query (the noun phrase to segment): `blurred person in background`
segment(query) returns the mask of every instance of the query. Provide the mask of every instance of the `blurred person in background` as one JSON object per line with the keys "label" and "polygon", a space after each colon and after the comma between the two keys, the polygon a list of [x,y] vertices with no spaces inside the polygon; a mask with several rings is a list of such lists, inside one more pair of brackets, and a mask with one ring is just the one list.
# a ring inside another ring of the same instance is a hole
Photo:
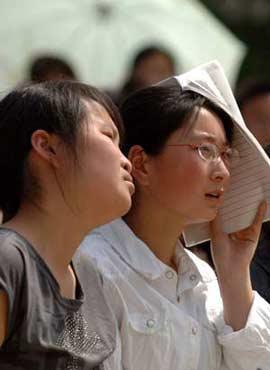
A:
{"label": "blurred person in background", "polygon": [[[249,129],[254,135],[265,150],[269,157],[270,155],[270,81],[253,80],[242,84],[238,89],[237,94],[237,98],[240,109],[246,124]],[[259,292],[269,303],[270,301],[270,222],[265,222],[262,226],[262,228],[258,246],[251,264],[251,276],[253,288]]]}
{"label": "blurred person in background", "polygon": [[237,100],[246,124],[249,129],[254,135],[260,144],[265,148],[270,144],[270,81],[263,81],[257,80],[244,83],[237,89]]}
{"label": "blurred person in background", "polygon": [[57,56],[47,54],[49,55],[41,55],[32,60],[29,66],[28,75],[29,75],[28,79],[33,82],[41,82],[51,80],[75,80],[77,79],[72,67],[63,59]]}
{"label": "blurred person in background", "polygon": [[137,90],[157,83],[160,81],[172,76],[176,74],[176,66],[175,61],[173,57],[169,51],[161,47],[152,45],[138,51],[133,60],[129,76],[127,80],[124,84],[120,92],[119,99],[118,97],[119,102],[126,98],[129,94]]}

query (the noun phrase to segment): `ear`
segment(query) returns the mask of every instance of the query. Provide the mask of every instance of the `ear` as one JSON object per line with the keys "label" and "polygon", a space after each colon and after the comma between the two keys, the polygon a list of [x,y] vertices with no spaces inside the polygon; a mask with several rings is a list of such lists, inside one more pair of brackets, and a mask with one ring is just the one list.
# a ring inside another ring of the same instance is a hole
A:
{"label": "ear", "polygon": [[132,165],[132,175],[135,181],[136,181],[140,184],[144,185],[148,185],[148,174],[149,156],[147,155],[142,147],[138,145],[135,145],[130,148],[128,155],[128,158],[130,161]]}
{"label": "ear", "polygon": [[57,150],[58,144],[57,146],[58,141],[56,136],[47,132],[47,131],[39,129],[39,130],[34,131],[34,132],[31,137],[31,142],[33,151],[45,160],[50,163],[57,167],[58,166],[57,155]]}

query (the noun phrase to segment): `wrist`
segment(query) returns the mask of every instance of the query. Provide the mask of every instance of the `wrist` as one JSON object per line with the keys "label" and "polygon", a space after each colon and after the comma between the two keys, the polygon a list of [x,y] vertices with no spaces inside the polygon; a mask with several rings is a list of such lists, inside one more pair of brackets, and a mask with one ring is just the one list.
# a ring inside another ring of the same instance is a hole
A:
{"label": "wrist", "polygon": [[225,288],[228,284],[229,287],[234,286],[236,285],[234,284],[246,284],[246,283],[251,281],[250,276],[250,266],[245,266],[241,268],[236,268],[216,269],[216,272],[220,286],[224,286]]}
{"label": "wrist", "polygon": [[245,327],[248,316],[253,302],[254,296],[251,283],[249,271],[246,271],[238,274],[227,276],[223,279],[219,277],[219,283],[221,295],[223,303],[224,311],[224,316],[225,322],[229,325],[236,331],[241,329]]}
{"label": "wrist", "polygon": [[224,298],[228,297],[228,299],[243,299],[246,301],[252,299],[253,295],[252,285],[250,277],[250,273],[249,269],[244,271],[238,271],[235,273],[231,273],[224,275],[218,274],[218,280],[221,293],[222,297]]}

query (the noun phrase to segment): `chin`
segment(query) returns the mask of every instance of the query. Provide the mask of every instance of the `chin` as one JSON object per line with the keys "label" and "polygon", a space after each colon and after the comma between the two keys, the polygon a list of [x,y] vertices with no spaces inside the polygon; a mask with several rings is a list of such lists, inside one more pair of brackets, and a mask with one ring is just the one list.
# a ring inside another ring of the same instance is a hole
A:
{"label": "chin", "polygon": [[218,211],[219,210],[214,211],[214,209],[212,213],[207,216],[206,217],[205,215],[204,222],[208,222],[212,221],[216,218]]}
{"label": "chin", "polygon": [[212,210],[204,213],[200,215],[197,215],[200,213],[197,213],[196,217],[192,218],[190,216],[190,219],[188,223],[189,225],[193,224],[197,224],[202,223],[213,221],[216,217],[218,212],[217,208],[215,211],[214,209]]}
{"label": "chin", "polygon": [[[90,220],[94,220],[94,223],[92,223],[92,229],[99,227],[108,223],[125,215],[129,210],[131,206],[131,196],[127,193],[123,195],[123,192],[120,197],[119,193],[118,195],[109,199],[107,196],[107,199],[103,198],[103,201],[96,204],[94,208],[92,205],[90,212],[84,213],[84,217],[86,222]],[[92,211],[97,208],[98,212]],[[92,230],[88,230],[88,232],[90,231]]]}
{"label": "chin", "polygon": [[129,202],[124,205],[126,206],[123,206],[123,207],[116,218],[122,217],[123,216],[127,214],[130,209],[132,204],[131,199]]}
{"label": "chin", "polygon": [[110,217],[107,222],[109,222],[113,220],[121,217],[125,215],[130,209],[132,204],[131,197],[129,194],[121,198],[119,198],[115,200],[114,204],[111,205],[110,210],[111,210],[109,218]]}

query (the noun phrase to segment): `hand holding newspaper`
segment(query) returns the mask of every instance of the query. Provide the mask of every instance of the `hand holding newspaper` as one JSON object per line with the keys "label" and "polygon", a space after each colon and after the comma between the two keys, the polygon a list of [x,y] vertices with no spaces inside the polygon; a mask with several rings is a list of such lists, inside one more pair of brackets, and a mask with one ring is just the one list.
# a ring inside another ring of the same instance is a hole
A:
{"label": "hand holding newspaper", "polygon": [[[234,123],[234,133],[232,147],[236,148],[240,155],[240,159],[235,167],[233,166],[231,170],[231,177],[230,186],[225,196],[224,202],[219,212],[221,217],[224,231],[228,233],[234,232],[247,227],[251,224],[261,201],[265,199],[268,205],[265,220],[269,220],[270,216],[270,160],[259,143],[246,126],[223,70],[218,61],[212,61],[179,76],[174,77],[164,81],[160,84],[178,84],[183,91],[190,90],[198,93],[209,99],[229,114]],[[191,246],[210,239],[209,222],[192,225],[186,228],[184,235],[187,246]]]}

